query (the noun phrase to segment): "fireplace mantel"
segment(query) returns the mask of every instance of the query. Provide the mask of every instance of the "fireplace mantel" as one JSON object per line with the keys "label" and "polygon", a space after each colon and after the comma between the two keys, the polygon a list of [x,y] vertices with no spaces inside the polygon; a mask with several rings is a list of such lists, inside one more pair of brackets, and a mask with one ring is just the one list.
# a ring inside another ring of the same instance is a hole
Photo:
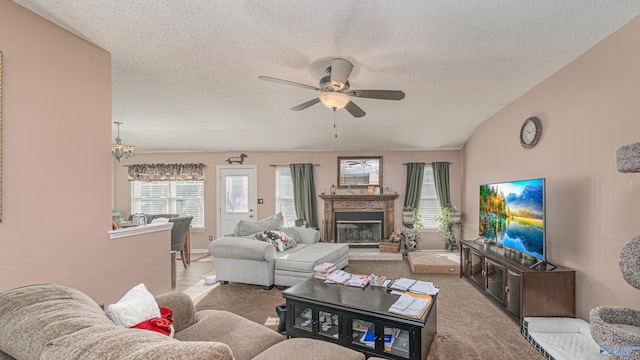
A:
{"label": "fireplace mantel", "polygon": [[399,196],[398,194],[386,195],[347,195],[343,194],[339,195],[318,195],[324,202],[323,240],[324,242],[335,242],[335,212],[370,212],[375,211],[384,212],[384,238],[388,238],[394,228],[394,200]]}

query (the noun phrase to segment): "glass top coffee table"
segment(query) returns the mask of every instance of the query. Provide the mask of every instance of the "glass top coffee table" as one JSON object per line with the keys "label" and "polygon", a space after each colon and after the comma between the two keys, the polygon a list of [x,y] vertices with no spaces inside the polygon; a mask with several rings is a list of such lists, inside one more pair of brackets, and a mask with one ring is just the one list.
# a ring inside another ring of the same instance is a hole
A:
{"label": "glass top coffee table", "polygon": [[284,291],[283,296],[286,300],[286,328],[288,337],[307,337],[328,341],[363,352],[369,356],[378,356],[394,359],[426,359],[437,328],[437,295],[432,297],[431,305],[421,319],[414,319],[390,313],[388,309],[400,297],[391,294],[381,287],[368,286],[363,289],[336,284],[325,284],[323,280],[311,278]]}

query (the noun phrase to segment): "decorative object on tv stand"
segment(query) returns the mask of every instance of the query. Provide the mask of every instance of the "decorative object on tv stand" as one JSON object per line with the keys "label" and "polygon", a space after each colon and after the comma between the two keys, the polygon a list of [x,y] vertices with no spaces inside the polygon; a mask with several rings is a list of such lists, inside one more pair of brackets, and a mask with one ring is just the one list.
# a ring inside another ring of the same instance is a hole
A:
{"label": "decorative object on tv stand", "polygon": [[245,158],[248,157],[246,154],[242,153],[239,156],[235,157],[230,157],[227,159],[225,160],[229,163],[227,164],[237,163],[241,165],[242,165]]}
{"label": "decorative object on tv stand", "polygon": [[136,155],[132,152],[135,150],[135,146],[131,145],[123,145],[122,140],[119,133],[120,129],[120,125],[124,123],[121,122],[114,122],[117,126],[117,136],[114,143],[112,145],[112,155],[118,162],[122,159],[126,159]]}
{"label": "decorative object on tv stand", "polygon": [[387,253],[396,253],[400,251],[400,248],[402,239],[402,235],[400,231],[394,231],[389,237],[389,239],[378,242],[378,247],[380,252]]}
{"label": "decorative object on tv stand", "polygon": [[[591,310],[590,315],[592,337],[601,348],[611,354],[617,355],[619,359],[640,359],[640,310],[622,307],[601,306]],[[624,279],[633,287],[640,290],[640,274],[637,269],[640,262],[640,236],[636,236],[625,245],[621,250],[618,264]],[[617,171],[624,173],[633,173],[640,172],[640,142],[619,147],[616,151]]]}

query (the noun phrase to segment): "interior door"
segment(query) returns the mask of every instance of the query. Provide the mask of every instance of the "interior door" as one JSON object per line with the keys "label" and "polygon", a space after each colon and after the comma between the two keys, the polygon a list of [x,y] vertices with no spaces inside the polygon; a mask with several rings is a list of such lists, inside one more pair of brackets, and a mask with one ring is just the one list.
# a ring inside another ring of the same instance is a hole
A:
{"label": "interior door", "polygon": [[218,237],[233,232],[235,225],[241,220],[256,220],[257,212],[255,211],[257,202],[256,197],[256,170],[255,166],[232,166],[228,167],[219,167],[219,179],[218,183],[219,187],[218,206],[219,212]]}

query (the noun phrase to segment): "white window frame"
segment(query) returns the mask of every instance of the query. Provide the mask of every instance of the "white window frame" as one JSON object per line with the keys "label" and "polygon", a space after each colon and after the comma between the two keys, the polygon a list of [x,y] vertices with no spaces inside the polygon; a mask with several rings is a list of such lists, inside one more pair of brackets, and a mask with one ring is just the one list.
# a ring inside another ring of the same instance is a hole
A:
{"label": "white window frame", "polygon": [[[142,208],[141,200],[148,199],[158,200],[165,202],[163,212],[161,213],[173,214],[177,214],[181,216],[189,215],[194,217],[191,225],[192,229],[205,229],[204,198],[204,181],[167,181],[155,182],[131,181],[131,204],[132,214],[144,212]],[[154,186],[162,185],[167,186],[167,197],[153,198],[140,198],[138,192],[146,184],[154,184]],[[176,204],[177,200],[184,200],[187,199],[194,200],[200,203],[198,207],[201,211],[195,214],[181,214],[176,209]],[[177,184],[187,183],[199,185],[200,189],[193,196],[178,198],[176,194]]]}
{"label": "white window frame", "polygon": [[275,213],[282,212],[284,221],[283,225],[286,227],[291,227],[295,226],[295,221],[297,217],[294,206],[287,206],[283,203],[293,204],[294,198],[292,184],[291,185],[290,197],[283,187],[283,185],[280,180],[283,176],[286,177],[288,173],[289,181],[291,181],[290,166],[275,166]]}
{"label": "white window frame", "polygon": [[[440,214],[440,205],[435,188],[433,170],[431,164],[426,164],[424,170],[424,174],[420,202],[419,214],[422,218],[423,230],[437,230],[438,225],[434,217]],[[424,191],[426,187],[428,191]]]}

